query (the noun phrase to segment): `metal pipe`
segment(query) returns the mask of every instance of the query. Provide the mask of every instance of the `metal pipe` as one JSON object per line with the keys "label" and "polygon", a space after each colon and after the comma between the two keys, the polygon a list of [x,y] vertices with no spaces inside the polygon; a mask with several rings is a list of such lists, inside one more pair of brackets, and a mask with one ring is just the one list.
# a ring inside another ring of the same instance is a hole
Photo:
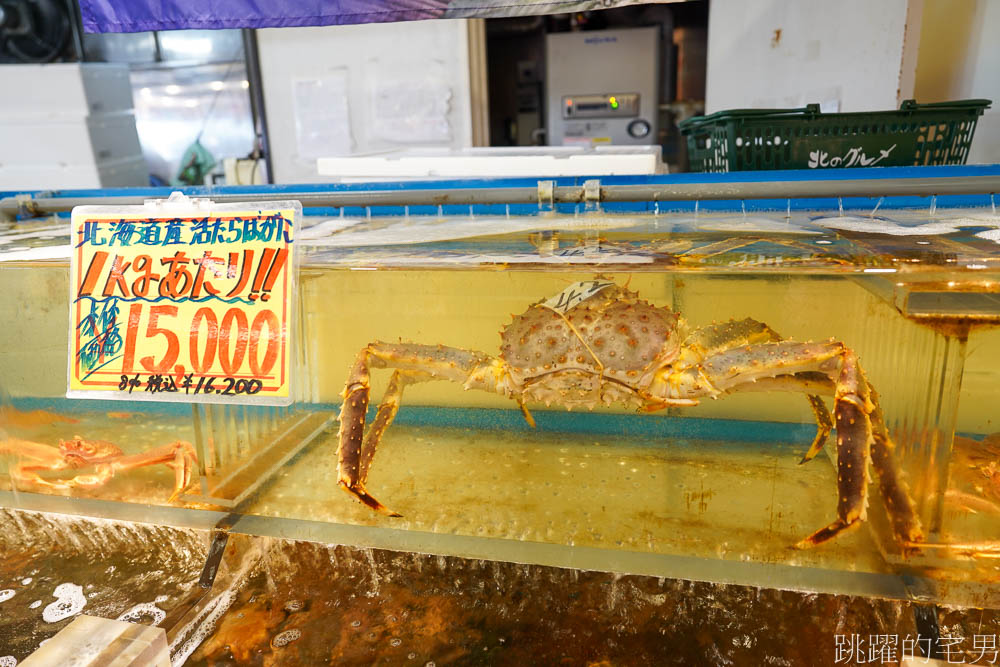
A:
{"label": "metal pipe", "polygon": [[76,59],[81,62],[86,61],[82,35],[82,21],[80,11],[79,4],[73,0],[66,0],[66,6],[69,16],[71,31],[71,38]]}
{"label": "metal pipe", "polygon": [[242,34],[244,55],[247,77],[249,84],[249,94],[251,105],[251,112],[255,133],[255,148],[253,152],[258,160],[263,159],[265,163],[266,183],[274,183],[274,176],[270,145],[269,133],[263,91],[263,86],[256,30],[252,29],[243,29]]}
{"label": "metal pipe", "polygon": [[154,63],[162,63],[163,61],[161,44],[159,36],[159,31],[153,31],[151,32],[153,40],[154,48]]}
{"label": "metal pipe", "polygon": [[[600,202],[618,202],[771,199],[793,199],[853,197],[913,196],[988,194],[1000,192],[1000,176],[974,176],[959,178],[946,177],[801,181],[734,182],[730,183],[675,183],[601,186]],[[502,188],[483,187],[477,188],[426,190],[223,193],[198,195],[219,203],[285,200],[299,200],[304,207],[337,207],[502,204],[530,204],[539,202],[539,189],[531,187],[514,187]],[[139,196],[53,197],[48,196],[25,201],[14,198],[0,199],[0,217],[12,217],[23,209],[38,216],[66,211],[80,205],[138,205],[153,197]],[[585,201],[584,185],[553,187],[552,203],[577,203]]]}
{"label": "metal pipe", "polygon": [[693,200],[792,199],[847,197],[919,196],[986,194],[1000,192],[1000,176],[974,176],[961,178],[947,177],[805,181],[783,181],[712,183],[669,183],[657,185],[637,185],[605,186],[601,188],[601,200],[611,202]]}

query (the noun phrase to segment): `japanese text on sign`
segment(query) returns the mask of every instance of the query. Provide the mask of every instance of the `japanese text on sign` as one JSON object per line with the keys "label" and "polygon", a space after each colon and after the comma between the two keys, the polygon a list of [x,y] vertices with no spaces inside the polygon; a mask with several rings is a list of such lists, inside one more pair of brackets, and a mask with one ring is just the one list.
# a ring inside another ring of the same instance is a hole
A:
{"label": "japanese text on sign", "polygon": [[148,207],[122,207],[111,213],[105,207],[81,207],[74,210],[71,300],[70,396],[104,395],[132,399],[215,401],[289,402],[289,333],[292,313],[293,241],[298,205],[283,203],[252,211],[220,206],[206,214],[200,207],[180,215],[151,215]]}

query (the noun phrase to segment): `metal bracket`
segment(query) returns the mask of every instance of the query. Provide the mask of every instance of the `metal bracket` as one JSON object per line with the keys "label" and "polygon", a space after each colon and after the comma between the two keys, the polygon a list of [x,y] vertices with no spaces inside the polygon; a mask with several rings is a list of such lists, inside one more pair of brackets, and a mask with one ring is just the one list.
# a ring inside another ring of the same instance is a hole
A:
{"label": "metal bracket", "polygon": [[601,188],[599,179],[591,179],[584,182],[583,189],[583,198],[585,206],[585,211],[594,211],[598,209],[601,199]]}
{"label": "metal bracket", "polygon": [[551,211],[554,209],[555,187],[555,181],[551,180],[538,181],[537,188],[538,203],[540,211]]}
{"label": "metal bracket", "polygon": [[32,218],[40,215],[33,198],[31,194],[19,194],[6,201],[13,201],[13,207],[4,209],[0,207],[0,223],[15,223],[19,218]]}
{"label": "metal bracket", "polygon": [[17,207],[16,215],[23,217],[35,217],[41,214],[36,207],[32,195],[28,194],[20,194],[15,196],[15,203]]}
{"label": "metal bracket", "polygon": [[918,632],[918,637],[928,638],[929,642],[926,647],[918,645],[918,649],[924,658],[942,660],[947,657],[941,646],[941,636],[938,618],[938,607],[934,605],[923,605],[915,604],[913,608],[915,625]]}
{"label": "metal bracket", "polygon": [[217,575],[229,536],[228,527],[222,529],[218,529],[214,532],[213,537],[198,583],[200,588],[205,589],[211,588]]}

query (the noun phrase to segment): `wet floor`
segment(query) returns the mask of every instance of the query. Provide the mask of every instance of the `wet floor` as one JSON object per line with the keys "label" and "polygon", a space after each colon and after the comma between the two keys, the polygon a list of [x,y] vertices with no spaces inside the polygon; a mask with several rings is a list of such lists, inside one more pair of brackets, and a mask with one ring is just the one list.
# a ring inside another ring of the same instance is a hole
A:
{"label": "wet floor", "polygon": [[[912,603],[869,598],[814,594],[551,567],[320,544],[234,534],[230,537],[218,578],[210,590],[196,588],[208,542],[207,532],[7,510],[0,517],[6,540],[0,548],[0,592],[0,616],[0,655],[20,661],[79,613],[158,624],[167,630],[175,665],[511,665],[520,664],[627,665],[700,664],[808,665],[835,664],[847,648],[878,634],[895,640],[899,657],[908,637],[913,652],[918,630]],[[987,638],[1000,636],[1000,611],[941,609],[936,612],[941,634],[956,640],[951,651],[963,650],[966,664],[989,664],[981,654]]]}
{"label": "wet floor", "polygon": [[207,549],[207,535],[197,531],[92,519],[78,519],[60,515],[0,509],[0,599],[0,655],[22,660],[70,622],[79,613],[149,624],[162,623],[195,590]]}

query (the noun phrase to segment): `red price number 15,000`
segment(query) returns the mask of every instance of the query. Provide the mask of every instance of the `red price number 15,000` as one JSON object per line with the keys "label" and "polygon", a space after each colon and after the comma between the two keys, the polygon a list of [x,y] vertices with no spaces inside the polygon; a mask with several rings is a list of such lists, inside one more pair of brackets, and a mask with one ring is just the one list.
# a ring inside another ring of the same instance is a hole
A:
{"label": "red price number 15,000", "polygon": [[[195,312],[188,326],[177,327],[178,306],[135,303],[129,309],[123,358],[122,373],[131,374],[135,369],[137,341],[141,350],[149,350],[152,345],[162,349],[165,341],[166,350],[162,357],[144,356],[138,359],[139,367],[150,373],[173,375],[178,378],[190,371],[200,375],[218,375],[235,378],[268,379],[278,359],[281,345],[280,325],[277,315],[269,309],[261,308],[250,322],[246,311],[238,307],[229,308],[220,319],[212,308],[202,307]],[[186,347],[192,370],[186,370],[181,347]],[[178,335],[177,331],[188,331],[188,336]]]}

